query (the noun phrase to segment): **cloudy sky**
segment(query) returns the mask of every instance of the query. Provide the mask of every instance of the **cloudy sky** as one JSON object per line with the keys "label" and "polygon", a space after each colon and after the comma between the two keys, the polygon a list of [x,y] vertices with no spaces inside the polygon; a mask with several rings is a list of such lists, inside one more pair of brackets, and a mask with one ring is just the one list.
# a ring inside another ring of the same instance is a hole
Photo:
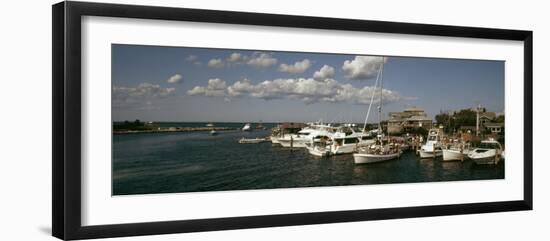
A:
{"label": "cloudy sky", "polygon": [[[385,57],[361,55],[306,53],[173,47],[138,46],[134,45],[112,45],[112,114],[115,121],[140,119],[150,121],[252,122],[309,121],[322,120],[326,122],[362,122],[375,89],[374,85],[380,68],[383,63],[383,119],[387,119],[387,111],[398,111],[413,106],[424,108],[431,117],[440,112],[468,108],[480,103],[490,111],[504,112],[504,62],[499,61],[396,57]],[[374,114],[369,117],[369,123],[378,120]],[[377,106],[380,91],[374,99]]]}

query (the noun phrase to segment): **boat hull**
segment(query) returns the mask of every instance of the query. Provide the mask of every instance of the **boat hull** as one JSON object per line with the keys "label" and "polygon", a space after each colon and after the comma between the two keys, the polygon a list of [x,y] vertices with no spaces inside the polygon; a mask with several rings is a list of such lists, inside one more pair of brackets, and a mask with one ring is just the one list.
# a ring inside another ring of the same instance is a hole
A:
{"label": "boat hull", "polygon": [[501,158],[500,154],[495,150],[494,149],[490,150],[482,150],[480,151],[476,149],[471,153],[467,156],[478,165],[483,165],[498,164]]}
{"label": "boat hull", "polygon": [[313,147],[307,147],[309,154],[314,155],[312,156],[323,157],[328,156],[330,155],[330,151],[328,149]]}
{"label": "boat hull", "polygon": [[432,151],[428,151],[420,150],[419,153],[420,157],[423,158],[428,158],[441,157],[443,154],[441,150]]}
{"label": "boat hull", "polygon": [[442,156],[444,161],[462,161],[465,159],[467,159],[467,155],[463,152],[465,151],[456,150],[448,149],[447,150],[443,150]]}
{"label": "boat hull", "polygon": [[279,139],[280,138],[276,137],[272,136],[270,139],[273,144],[280,144]]}
{"label": "boat hull", "polygon": [[305,148],[306,146],[306,140],[296,139],[291,142],[290,140],[283,139],[279,139],[278,141],[280,145],[284,147]]}
{"label": "boat hull", "polygon": [[472,158],[472,159],[476,164],[481,165],[491,165],[498,164],[499,161],[497,157],[496,159],[494,155],[493,157],[475,158],[476,159]]}
{"label": "boat hull", "polygon": [[341,146],[333,146],[332,151],[331,149],[331,154],[334,155],[351,154],[356,151],[356,149],[357,145],[354,144],[348,145],[345,144]]}
{"label": "boat hull", "polygon": [[359,164],[374,163],[381,162],[394,159],[399,157],[399,154],[397,153],[382,155],[368,154],[357,153],[353,154],[355,164]]}

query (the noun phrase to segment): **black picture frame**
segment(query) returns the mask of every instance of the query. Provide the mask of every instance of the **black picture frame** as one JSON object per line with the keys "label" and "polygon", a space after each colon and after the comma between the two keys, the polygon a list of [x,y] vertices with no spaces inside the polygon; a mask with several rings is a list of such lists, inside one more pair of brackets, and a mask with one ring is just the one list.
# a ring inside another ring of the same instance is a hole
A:
{"label": "black picture frame", "polygon": [[[532,76],[533,32],[528,31],[405,23],[344,19],[207,10],[80,2],[61,2],[52,6],[53,42],[52,47],[53,111],[52,190],[52,232],[55,237],[65,240],[192,232],[314,224],[389,219],[465,214],[527,210],[532,210],[533,199],[532,186],[532,121],[533,87]],[[497,202],[471,203],[445,205],[322,212],[206,219],[153,222],[140,222],[125,224],[90,226],[82,226],[81,221],[81,84],[81,20],[82,16],[94,16],[220,23],[336,30],[364,31],[369,32],[474,38],[524,41],[524,174],[523,199]]]}

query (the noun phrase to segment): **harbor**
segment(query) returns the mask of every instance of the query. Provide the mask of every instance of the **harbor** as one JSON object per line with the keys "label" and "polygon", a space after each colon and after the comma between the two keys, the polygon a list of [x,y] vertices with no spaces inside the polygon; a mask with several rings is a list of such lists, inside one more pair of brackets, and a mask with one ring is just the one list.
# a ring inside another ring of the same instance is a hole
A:
{"label": "harbor", "polygon": [[[139,133],[134,135],[113,135],[113,193],[117,195],[156,193],[163,193],[280,188],[379,184],[500,179],[504,178],[504,162],[487,165],[479,165],[467,158],[462,161],[444,161],[441,155],[434,158],[421,158],[415,151],[413,146],[403,151],[398,158],[381,162],[365,164],[355,164],[353,153],[321,156],[312,155],[305,147],[285,147],[268,139],[283,123],[262,123],[266,129],[241,130],[248,123],[213,123],[217,126],[233,129],[213,136],[208,131]],[[162,125],[200,127],[206,127],[207,123],[166,123]],[[239,142],[242,138],[262,141],[244,144]],[[344,124],[331,124],[335,126],[347,126]]]}

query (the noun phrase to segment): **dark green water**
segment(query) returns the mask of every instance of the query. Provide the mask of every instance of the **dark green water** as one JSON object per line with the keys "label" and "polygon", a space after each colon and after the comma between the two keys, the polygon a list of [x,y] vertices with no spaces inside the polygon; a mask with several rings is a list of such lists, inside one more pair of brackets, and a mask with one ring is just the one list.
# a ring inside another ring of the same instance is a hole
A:
{"label": "dark green water", "polygon": [[[112,175],[113,195],[235,190],[351,185],[470,180],[495,179],[504,179],[504,166],[503,161],[496,166],[477,166],[472,161],[444,162],[438,159],[419,159],[412,151],[406,152],[398,159],[380,163],[361,165],[354,165],[352,155],[335,156],[326,158],[315,158],[309,155],[306,149],[297,149],[291,150],[267,142],[259,144],[240,144],[236,141],[242,137],[252,138],[269,136],[270,130],[252,132],[228,131],[212,137],[208,132],[185,133],[165,133],[143,134],[113,135],[113,171]],[[216,126],[232,126],[240,127],[244,124],[228,124],[224,125],[217,123]],[[204,126],[203,122],[195,126]],[[179,126],[190,126],[188,123]]]}

